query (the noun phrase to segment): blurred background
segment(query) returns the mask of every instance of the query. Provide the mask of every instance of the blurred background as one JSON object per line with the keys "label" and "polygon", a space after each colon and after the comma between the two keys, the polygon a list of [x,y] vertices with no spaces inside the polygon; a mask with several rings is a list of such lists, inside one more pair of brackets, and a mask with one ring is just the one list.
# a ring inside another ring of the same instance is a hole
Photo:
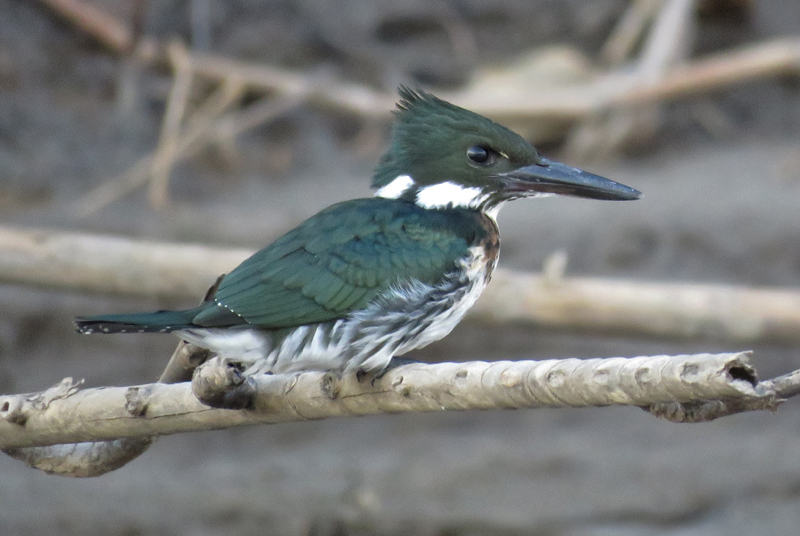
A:
{"label": "blurred background", "polygon": [[[800,282],[800,6],[796,0],[456,0],[440,1],[204,0],[0,0],[0,227],[42,228],[257,249],[332,202],[369,195],[370,174],[386,144],[397,84],[423,87],[523,132],[544,153],[639,189],[646,198],[622,204],[559,198],[515,203],[501,213],[502,268],[538,272],[548,258],[567,259],[566,274],[639,281],[705,283],[798,290]],[[792,400],[775,413],[741,414],[707,424],[681,425],[661,421],[635,408],[480,412],[369,417],[162,437],[146,454],[116,472],[88,481],[48,476],[0,455],[0,534],[58,534],[161,535],[539,535],[543,536],[796,534],[800,525],[800,410]],[[40,390],[70,375],[93,386],[154,382],[177,342],[166,336],[78,337],[71,324],[74,315],[192,305],[201,297],[147,298],[0,284],[0,394]],[[754,363],[764,378],[800,368],[800,338],[679,337],[545,327],[524,322],[487,324],[473,319],[414,357],[430,361],[627,356],[754,349]]]}

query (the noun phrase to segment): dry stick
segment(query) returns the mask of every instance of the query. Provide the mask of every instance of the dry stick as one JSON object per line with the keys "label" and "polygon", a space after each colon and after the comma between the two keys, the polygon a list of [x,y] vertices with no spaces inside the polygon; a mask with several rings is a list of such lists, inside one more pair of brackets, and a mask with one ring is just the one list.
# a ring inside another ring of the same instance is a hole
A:
{"label": "dry stick", "polygon": [[[585,86],[554,91],[534,91],[517,99],[490,100],[482,96],[469,97],[459,92],[441,93],[442,97],[480,113],[501,120],[505,118],[534,120],[559,118],[570,122],[608,109],[673,100],[685,95],[703,92],[764,77],[800,73],[800,39],[794,38],[747,46],[740,49],[713,55],[673,69],[658,81],[636,86],[629,81],[634,75],[610,73]],[[251,90],[276,91],[289,94],[304,86],[307,75],[275,67],[249,63],[209,54],[191,54],[193,67],[197,75],[214,80],[223,80],[230,76],[238,76]],[[396,97],[376,92],[362,85],[333,81],[323,85],[315,85],[308,98],[309,102],[324,106],[333,107],[368,117],[387,119]]]}
{"label": "dry stick", "polygon": [[133,46],[133,35],[129,28],[115,17],[91,5],[78,0],[38,0],[66,19],[84,32],[90,35],[112,51],[119,55],[127,54]]}
{"label": "dry stick", "polygon": [[751,288],[722,285],[627,281],[592,278],[567,278],[555,281],[542,275],[498,270],[482,297],[470,311],[470,318],[499,323],[521,322],[561,329],[676,338],[710,337],[741,342],[771,341],[800,342],[800,293],[797,289]]}
{"label": "dry stick", "polygon": [[796,389],[800,375],[782,377],[783,392],[770,382],[756,382],[755,373],[748,363],[749,353],[707,354],[604,359],[413,364],[392,369],[376,381],[316,372],[248,377],[256,391],[251,410],[215,410],[198,402],[189,383],[75,390],[67,381],[57,391],[0,397],[0,449],[160,435],[249,425],[304,421],[335,417],[450,410],[630,405],[649,408],[667,402],[686,404],[710,400],[721,401],[735,400],[739,411],[776,408],[785,393]]}
{"label": "dry stick", "polygon": [[[73,211],[80,217],[86,217],[133,191],[140,186],[146,183],[149,173],[153,166],[153,155],[146,155],[130,168],[120,175],[105,182],[90,191],[74,203]],[[196,140],[202,138],[213,126],[217,118],[230,106],[240,98],[243,92],[244,86],[235,80],[231,79],[223,83],[220,89],[210,96],[200,108],[187,122],[186,132],[178,148],[178,155],[185,153]]]}
{"label": "dry stick", "polygon": [[[624,77],[613,75],[575,91],[563,91],[526,95],[524,100],[508,99],[493,103],[481,98],[468,102],[457,93],[446,97],[468,107],[501,120],[505,117],[536,119],[560,117],[566,120],[585,117],[610,108],[676,98],[682,94],[763,76],[800,71],[800,42],[793,40],[772,43],[699,61],[666,80],[630,89],[631,83]],[[197,54],[189,57],[193,71],[200,76],[227,81],[232,79],[249,87],[277,91],[290,95],[302,95],[310,101],[343,109],[371,117],[386,118],[394,100],[393,96],[383,95],[363,86],[330,80],[323,84],[311,84],[309,76],[272,67],[248,64],[230,59],[206,54]],[[79,216],[87,216],[135,189],[149,178],[148,172],[156,163],[149,154],[126,172],[91,191],[77,202],[75,210]],[[175,151],[173,161],[190,156],[211,140],[200,131],[192,131]],[[583,132],[573,135],[574,152],[586,152],[579,148],[591,145],[587,140],[599,138]],[[158,202],[165,197],[166,176],[162,171],[160,180],[153,181],[161,187],[151,190],[151,198]],[[605,130],[624,133],[630,130],[629,121],[616,117]],[[599,139],[612,140],[605,147],[614,148],[623,137],[602,135]],[[154,57],[155,44],[145,48],[151,52],[142,56]]]}
{"label": "dry stick", "polygon": [[800,74],[800,38],[794,37],[780,39],[712,55],[697,61],[676,67],[668,76],[656,83],[636,88],[611,98],[606,105],[610,106],[641,104],[662,100],[674,99],[679,96],[702,93],[726,86],[771,76]]}
{"label": "dry stick", "polygon": [[0,227],[0,280],[9,283],[19,283],[56,288],[134,296],[161,296],[165,298],[196,301],[220,273],[228,272],[251,254],[252,250],[211,248],[201,245],[161,243],[124,238],[30,229],[26,230]]}
{"label": "dry stick", "polygon": [[[766,340],[792,342],[800,341],[800,290],[794,289],[737,287],[733,286],[576,278],[553,279],[539,275],[498,269],[482,297],[470,311],[469,317],[486,321],[531,323],[555,328],[681,338],[710,336],[743,342]],[[0,282],[121,295],[193,300],[202,295],[219,274],[228,272],[251,254],[252,250],[217,248],[192,244],[161,243],[124,238],[56,231],[0,227]],[[265,244],[269,241],[275,237],[264,237]]]}
{"label": "dry stick", "polygon": [[[296,104],[295,96],[287,97],[288,101],[277,101],[270,108],[272,116],[265,116],[262,105],[255,105],[240,111],[221,117],[222,113],[240,99],[245,87],[235,78],[231,78],[200,107],[197,112],[187,119],[185,133],[179,138],[172,163],[191,157],[213,140],[227,136],[232,132],[240,133],[259,125],[252,120],[255,115],[263,122],[284,112]],[[74,212],[81,218],[92,214],[146,183],[153,165],[153,155],[148,155],[141,158],[135,165],[118,177],[105,182],[89,192],[75,203]]]}
{"label": "dry stick", "polygon": [[[304,97],[301,93],[273,98],[250,106],[238,112],[231,112],[221,117],[214,117],[210,115],[190,121],[186,134],[179,139],[173,160],[173,165],[196,154],[210,143],[226,140],[267,122],[285,113],[300,104]],[[100,210],[109,204],[146,183],[153,165],[153,155],[147,155],[117,179],[113,179],[102,184],[76,202],[74,211],[80,217],[86,217]]]}
{"label": "dry stick", "polygon": [[152,164],[150,173],[149,198],[151,206],[158,208],[164,208],[168,202],[168,186],[171,170],[178,157],[179,140],[181,128],[191,90],[193,74],[187,52],[181,43],[176,41],[169,45],[168,52],[174,75],[172,87],[168,98],[161,130],[159,145],[152,158]]}
{"label": "dry stick", "polygon": [[601,50],[600,57],[606,65],[617,67],[621,65],[628,59],[648,24],[656,14],[664,0],[631,0],[630,4],[619,20],[612,33]]}
{"label": "dry stick", "polygon": [[102,208],[122,197],[134,191],[146,182],[153,164],[153,155],[146,155],[138,160],[132,167],[89,191],[74,203],[71,210],[78,217],[86,217],[98,211]]}
{"label": "dry stick", "polygon": [[245,62],[218,55],[202,53],[191,53],[192,68],[197,75],[214,80],[222,80],[231,76],[238,77],[251,89],[266,91],[276,91],[282,94],[291,94],[300,93],[307,94],[307,100],[312,103],[356,113],[360,115],[387,118],[394,105],[396,99],[394,95],[377,92],[363,85],[331,79],[316,82],[312,81],[316,76],[272,66]]}
{"label": "dry stick", "polygon": [[[630,87],[655,84],[665,77],[668,70],[687,56],[693,28],[693,21],[697,0],[666,0],[656,18],[649,36],[644,45],[635,74],[628,81]],[[634,109],[626,108],[612,110],[608,113],[599,113],[589,117],[580,125],[574,128],[567,141],[565,151],[568,159],[582,161],[608,157],[638,132],[653,132],[657,126],[659,109],[656,105]]]}

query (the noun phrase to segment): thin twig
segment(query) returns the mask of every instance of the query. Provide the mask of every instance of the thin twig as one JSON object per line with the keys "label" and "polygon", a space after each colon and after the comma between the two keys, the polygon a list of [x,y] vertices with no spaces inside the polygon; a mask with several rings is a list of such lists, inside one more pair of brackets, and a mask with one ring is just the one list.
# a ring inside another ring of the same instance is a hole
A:
{"label": "thin twig", "polygon": [[158,208],[164,208],[168,202],[168,186],[171,170],[178,157],[179,139],[181,128],[191,90],[193,74],[187,51],[180,42],[176,41],[169,45],[168,52],[173,68],[174,77],[172,87],[168,98],[161,130],[159,145],[153,156],[150,174],[149,199],[151,206]]}
{"label": "thin twig", "polygon": [[[693,21],[697,0],[666,0],[655,21],[649,36],[644,45],[634,76],[628,80],[630,87],[656,84],[665,77],[667,72],[686,57],[690,49],[694,26]],[[568,159],[576,161],[605,158],[620,148],[625,142],[634,137],[649,137],[656,130],[660,111],[657,106],[640,107],[634,109],[624,108],[613,110],[606,114],[600,113],[590,117],[574,129],[567,141],[565,151]]]}
{"label": "thin twig", "polygon": [[115,53],[122,55],[129,53],[132,49],[134,39],[130,28],[113,16],[88,3],[78,0],[38,0],[76,26],[82,31],[89,35]]}
{"label": "thin twig", "polygon": [[602,48],[600,54],[601,59],[606,65],[617,67],[623,64],[629,57],[648,24],[657,12],[664,0],[631,0],[629,6],[620,18],[611,35]]}
{"label": "thin twig", "polygon": [[[185,133],[178,138],[172,160],[173,165],[198,153],[210,143],[228,140],[269,121],[285,113],[302,102],[304,95],[300,93],[263,100],[244,109],[224,115],[219,115],[222,110],[237,100],[244,88],[236,78],[209,97],[210,102],[200,108],[192,117],[187,119],[187,127]],[[75,203],[74,212],[81,218],[92,214],[146,183],[153,167],[154,155],[147,155],[119,177],[105,182],[89,192]]]}

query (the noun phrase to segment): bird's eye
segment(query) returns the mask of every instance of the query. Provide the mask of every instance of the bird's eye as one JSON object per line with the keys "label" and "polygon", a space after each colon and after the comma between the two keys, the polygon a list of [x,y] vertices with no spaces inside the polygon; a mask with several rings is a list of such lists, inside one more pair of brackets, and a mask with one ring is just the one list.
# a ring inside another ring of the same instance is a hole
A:
{"label": "bird's eye", "polygon": [[491,150],[483,146],[476,145],[467,149],[467,157],[473,162],[477,164],[486,165],[493,163],[493,154]]}

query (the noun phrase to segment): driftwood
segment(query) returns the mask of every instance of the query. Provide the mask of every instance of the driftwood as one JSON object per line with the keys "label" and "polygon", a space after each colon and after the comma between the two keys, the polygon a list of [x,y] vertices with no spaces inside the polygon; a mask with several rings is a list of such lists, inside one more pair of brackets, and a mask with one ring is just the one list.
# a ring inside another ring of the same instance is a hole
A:
{"label": "driftwood", "polygon": [[[800,341],[800,291],[796,289],[758,288],[676,283],[624,281],[514,272],[498,268],[491,283],[467,317],[492,322],[521,322],[557,328],[681,338],[692,337],[712,337],[746,343],[765,340],[791,342]],[[121,295],[157,297],[191,301],[204,294],[206,289],[220,274],[228,272],[251,254],[251,250],[215,248],[200,245],[159,243],[124,238],[64,232],[0,227],[0,282]]]}
{"label": "driftwood", "polygon": [[213,409],[197,401],[189,383],[148,385],[79,390],[68,378],[47,392],[0,397],[0,448],[7,449],[125,438],[149,438],[156,435],[225,428],[243,425],[283,423],[338,417],[426,411],[627,405],[638,406],[674,421],[698,422],[741,411],[774,409],[787,397],[798,394],[799,372],[758,383],[747,352],[731,354],[708,354],[605,359],[409,364],[392,369],[379,379],[317,372],[246,377],[255,394],[248,410]]}

